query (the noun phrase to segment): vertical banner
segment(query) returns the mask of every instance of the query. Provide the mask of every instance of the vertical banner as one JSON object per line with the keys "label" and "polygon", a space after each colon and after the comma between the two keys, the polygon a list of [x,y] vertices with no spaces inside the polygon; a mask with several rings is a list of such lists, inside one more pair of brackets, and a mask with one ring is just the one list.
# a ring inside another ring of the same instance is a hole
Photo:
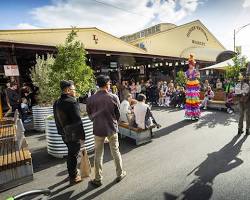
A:
{"label": "vertical banner", "polygon": [[145,73],[144,70],[144,66],[142,64],[140,67],[140,74],[144,74]]}

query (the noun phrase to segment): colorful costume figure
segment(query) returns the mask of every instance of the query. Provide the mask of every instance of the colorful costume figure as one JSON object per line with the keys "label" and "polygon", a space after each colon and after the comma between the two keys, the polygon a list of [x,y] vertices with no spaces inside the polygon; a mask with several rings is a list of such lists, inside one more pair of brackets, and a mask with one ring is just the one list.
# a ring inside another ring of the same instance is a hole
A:
{"label": "colorful costume figure", "polygon": [[194,120],[198,120],[200,116],[200,85],[198,80],[199,74],[199,73],[195,68],[195,61],[193,55],[190,55],[189,62],[189,68],[185,73],[187,79],[186,88],[186,96],[185,113],[185,117],[188,119]]}

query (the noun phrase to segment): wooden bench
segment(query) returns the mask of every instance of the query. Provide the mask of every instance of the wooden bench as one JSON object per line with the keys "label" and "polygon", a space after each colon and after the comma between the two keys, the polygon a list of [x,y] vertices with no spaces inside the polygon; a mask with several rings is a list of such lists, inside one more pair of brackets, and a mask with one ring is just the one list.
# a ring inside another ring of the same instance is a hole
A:
{"label": "wooden bench", "polygon": [[16,134],[16,126],[13,124],[9,124],[11,125],[0,125],[0,140],[10,138],[14,138]]}
{"label": "wooden bench", "polygon": [[149,129],[145,129],[137,128],[129,126],[129,123],[121,122],[119,124],[119,132],[121,136],[121,138],[125,136],[134,139],[136,141],[136,145],[138,145],[151,141],[152,135],[153,134],[152,130],[153,126]]}
{"label": "wooden bench", "polygon": [[[24,129],[22,123],[20,119],[18,119],[15,124],[8,126],[1,127],[2,132],[6,133],[14,135],[14,137],[6,137],[6,134],[1,135],[5,137],[0,138],[0,192],[5,190],[27,182],[33,179],[33,168],[31,156],[26,140],[24,136]],[[2,131],[7,129],[8,131]]]}
{"label": "wooden bench", "polygon": [[27,182],[28,181],[33,179],[33,171],[31,155],[29,151],[26,147],[19,149],[17,144],[15,140],[0,140],[0,191],[4,191],[5,190]]}
{"label": "wooden bench", "polygon": [[[214,93],[215,95],[213,99],[209,101],[207,107],[211,108],[215,108],[220,110],[225,109],[226,109],[226,105],[225,107],[226,101],[226,93],[223,91],[215,91]],[[200,96],[201,102],[204,98],[204,96],[205,92],[200,92]],[[235,105],[237,104],[235,97],[233,100],[234,104]],[[235,109],[236,109],[236,108],[234,105]]]}

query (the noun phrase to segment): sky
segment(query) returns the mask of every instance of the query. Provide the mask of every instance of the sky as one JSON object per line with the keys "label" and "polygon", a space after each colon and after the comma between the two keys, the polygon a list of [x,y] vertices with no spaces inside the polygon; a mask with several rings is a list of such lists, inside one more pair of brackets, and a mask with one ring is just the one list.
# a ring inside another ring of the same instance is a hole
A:
{"label": "sky", "polygon": [[233,34],[236,29],[236,46],[241,46],[243,55],[247,56],[250,61],[250,0],[7,0],[0,0],[0,29],[20,29],[43,28],[59,28],[75,26],[78,27],[96,27],[102,30],[119,37],[123,35],[130,34],[159,23],[173,23],[177,25],[181,25],[199,19],[208,29],[223,45],[227,50],[233,50]]}

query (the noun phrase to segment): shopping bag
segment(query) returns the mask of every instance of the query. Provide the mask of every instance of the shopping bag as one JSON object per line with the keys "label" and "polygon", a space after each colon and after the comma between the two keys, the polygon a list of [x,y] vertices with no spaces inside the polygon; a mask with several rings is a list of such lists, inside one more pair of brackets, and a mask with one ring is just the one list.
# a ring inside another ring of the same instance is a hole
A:
{"label": "shopping bag", "polygon": [[80,169],[80,173],[82,178],[90,177],[91,173],[91,166],[88,155],[86,149],[83,149],[81,152],[81,156]]}

